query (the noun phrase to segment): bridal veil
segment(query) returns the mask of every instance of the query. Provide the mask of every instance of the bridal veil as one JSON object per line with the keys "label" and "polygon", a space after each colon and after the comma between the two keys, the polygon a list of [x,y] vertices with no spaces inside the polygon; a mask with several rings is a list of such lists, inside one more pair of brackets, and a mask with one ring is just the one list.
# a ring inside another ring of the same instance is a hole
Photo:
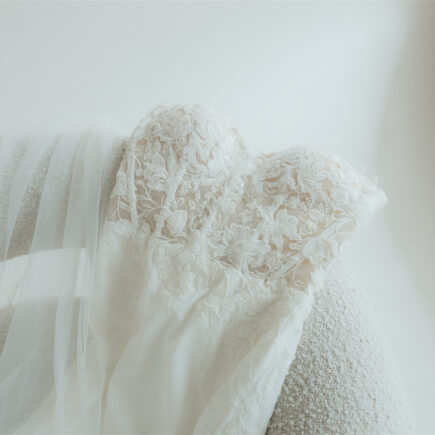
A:
{"label": "bridal veil", "polygon": [[121,156],[123,137],[88,130],[83,133],[49,137],[2,136],[0,144],[0,250],[1,254],[0,273],[0,353],[0,433],[9,433],[19,429],[51,391],[55,390],[58,428],[62,426],[66,373],[73,361],[77,361],[76,372],[82,395],[80,402],[84,412],[88,405],[86,369],[79,363],[85,360],[89,341],[89,306],[92,294],[99,234],[109,194],[112,188]]}

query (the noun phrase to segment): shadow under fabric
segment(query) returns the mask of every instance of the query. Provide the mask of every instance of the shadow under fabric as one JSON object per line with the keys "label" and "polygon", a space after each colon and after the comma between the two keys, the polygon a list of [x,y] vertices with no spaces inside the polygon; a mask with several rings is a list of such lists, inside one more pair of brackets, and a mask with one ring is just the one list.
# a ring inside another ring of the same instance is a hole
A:
{"label": "shadow under fabric", "polygon": [[[249,352],[275,324],[268,311],[283,285],[275,285],[268,296],[247,293],[231,299],[226,274],[215,272],[216,281],[209,284],[219,299],[217,306],[206,291],[198,295],[188,290],[195,289],[195,272],[183,276],[184,293],[167,293],[169,277],[161,276],[149,264],[161,255],[173,268],[191,258],[204,252],[203,239],[188,238],[194,228],[206,228],[207,222],[199,222],[196,212],[189,221],[190,200],[209,201],[202,216],[231,216],[224,224],[211,227],[217,238],[213,253],[220,263],[207,266],[241,271],[262,283],[272,275],[262,257],[244,259],[228,229],[254,228],[247,212],[243,226],[223,198],[216,208],[219,190],[207,198],[206,193],[222,183],[239,194],[237,205],[246,204],[246,190],[259,185],[250,181],[259,173],[242,148],[234,159],[234,148],[227,157],[218,150],[194,151],[195,167],[183,166],[193,155],[162,154],[150,138],[159,138],[160,145],[196,131],[195,123],[209,127],[199,133],[206,139],[218,137],[217,145],[238,145],[238,139],[229,128],[215,130],[215,115],[194,106],[159,109],[134,132],[122,154],[122,138],[94,134],[19,142],[3,140],[1,167],[3,212],[0,217],[3,259],[1,281],[0,342],[3,348],[0,363],[0,425],[2,432],[31,431],[134,432],[201,432],[198,419],[215,432],[242,432],[252,424],[258,432],[279,433],[346,432],[406,432],[409,428],[409,410],[391,361],[355,285],[342,263],[330,267],[322,290],[316,291],[314,307],[304,326],[300,343],[298,333],[293,334],[293,350],[282,365],[286,372],[255,384],[260,393],[240,399],[239,392],[249,393],[250,379],[229,394],[228,403],[212,402],[211,410],[226,417],[215,422],[203,418],[211,399],[242,358],[238,352]],[[180,326],[199,324],[222,332],[222,341],[216,345],[208,363],[192,377],[183,376],[207,333],[202,329],[188,331],[195,340],[187,341]],[[159,200],[174,185],[181,189],[186,178],[191,181],[208,179],[182,195],[186,199],[177,210]],[[242,302],[252,310],[243,320],[219,329],[219,319],[212,316],[214,310],[225,309],[234,316],[242,314],[230,310]],[[180,401],[192,406],[164,407],[158,400],[165,390],[179,396]],[[261,223],[272,215],[274,226],[281,218],[288,227],[295,228],[295,219],[277,211],[261,216]],[[273,359],[263,358],[252,374],[269,374]],[[285,333],[265,341],[265,356],[278,340],[285,349]],[[116,235],[100,240],[105,218]],[[140,256],[144,244],[154,240],[153,257]],[[239,289],[246,285],[245,277],[239,273],[229,276]],[[249,410],[260,405],[264,405],[265,413],[250,420]],[[279,194],[277,184],[269,184],[265,201]],[[157,231],[173,250],[167,251],[151,235]],[[158,399],[148,406],[137,400],[147,388],[146,396]],[[172,316],[161,316],[155,308],[168,306]],[[151,381],[149,375],[166,371],[170,375]],[[207,153],[213,152],[215,166],[207,165]],[[309,303],[300,315],[299,327],[309,310]],[[112,272],[101,276],[101,254],[105,258],[103,270]],[[278,269],[271,272],[287,280],[288,269],[282,275]],[[264,330],[252,325],[260,316]],[[107,410],[120,410],[117,416],[107,415]],[[227,180],[245,182],[243,188]],[[130,388],[131,396],[125,387],[136,384],[140,389]],[[133,193],[143,200],[131,202]],[[164,122],[176,127],[165,131]],[[227,408],[234,408],[237,414],[228,414]],[[271,234],[277,243],[281,234]],[[186,399],[185,391],[197,397]],[[225,172],[230,166],[237,174]],[[117,254],[106,256],[104,249]],[[291,313],[292,304],[283,306]],[[205,267],[199,259],[196,267]]]}

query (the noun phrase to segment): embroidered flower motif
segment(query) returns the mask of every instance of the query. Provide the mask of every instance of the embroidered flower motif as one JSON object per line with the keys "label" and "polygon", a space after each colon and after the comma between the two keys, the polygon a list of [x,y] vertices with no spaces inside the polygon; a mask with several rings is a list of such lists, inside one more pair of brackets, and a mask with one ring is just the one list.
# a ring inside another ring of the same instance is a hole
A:
{"label": "embroidered flower motif", "polygon": [[286,206],[290,209],[294,209],[296,210],[300,208],[301,202],[298,196],[293,196],[287,200]]}
{"label": "embroidered flower motif", "polygon": [[185,227],[187,220],[187,210],[176,210],[169,215],[166,221],[166,226],[172,236],[176,237],[185,236]]}
{"label": "embroidered flower motif", "polygon": [[[193,231],[199,231],[203,236],[197,244],[217,264],[223,263],[240,272],[268,280],[268,284],[286,278],[291,288],[306,289],[306,280],[299,278],[311,274],[306,259],[315,267],[322,265],[334,256],[338,248],[338,233],[342,233],[341,220],[349,227],[349,220],[358,221],[370,204],[370,211],[382,202],[382,192],[367,183],[349,167],[325,153],[296,148],[257,157],[250,156],[237,133],[227,121],[198,106],[177,106],[170,108],[160,106],[154,110],[134,132],[117,176],[117,184],[112,194],[111,220],[134,220],[139,246],[147,238],[151,231],[179,239],[176,243],[188,243]],[[364,197],[375,199],[363,201]],[[171,240],[168,250],[173,247]]]}
{"label": "embroidered flower motif", "polygon": [[303,250],[303,253],[306,258],[308,258],[312,265],[321,265],[322,263],[330,258],[332,251],[330,243],[326,240],[319,237],[315,237],[308,241]]}
{"label": "embroidered flower motif", "polygon": [[120,196],[127,194],[128,180],[127,175],[123,173],[118,173],[116,183],[112,192],[113,195],[117,195]]}
{"label": "embroidered flower motif", "polygon": [[287,209],[281,209],[276,216],[276,223],[277,221],[279,231],[284,235],[285,235],[291,240],[295,240],[299,238],[298,226],[299,220],[293,215],[288,213]]}

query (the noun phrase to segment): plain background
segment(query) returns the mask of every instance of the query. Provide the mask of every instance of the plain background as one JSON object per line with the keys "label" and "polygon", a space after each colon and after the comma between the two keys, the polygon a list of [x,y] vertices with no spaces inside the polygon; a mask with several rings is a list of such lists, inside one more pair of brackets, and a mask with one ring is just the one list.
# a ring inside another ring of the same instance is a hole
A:
{"label": "plain background", "polygon": [[396,357],[417,416],[417,431],[435,433],[435,294],[434,287],[435,233],[433,220],[435,206],[435,3],[357,2],[321,3],[225,2],[220,3],[60,2],[0,3],[0,131],[11,130],[25,132],[68,129],[86,124],[102,124],[127,135],[141,118],[157,104],[195,102],[206,104],[229,116],[252,151],[272,151],[296,145],[321,146],[339,154],[372,177],[376,176],[389,197],[389,205],[347,245],[346,251]]}

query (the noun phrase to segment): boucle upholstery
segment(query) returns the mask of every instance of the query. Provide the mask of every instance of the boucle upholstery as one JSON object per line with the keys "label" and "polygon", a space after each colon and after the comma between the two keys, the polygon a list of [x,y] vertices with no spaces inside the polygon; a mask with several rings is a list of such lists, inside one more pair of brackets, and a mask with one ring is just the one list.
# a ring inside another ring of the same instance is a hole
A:
{"label": "boucle upholstery", "polygon": [[[284,384],[268,429],[268,434],[307,433],[386,433],[407,432],[410,424],[410,412],[392,361],[364,300],[351,275],[341,263],[337,262],[331,269],[323,290],[319,292],[311,314],[305,323],[302,338]],[[18,216],[17,227],[8,250],[8,257],[24,254],[29,250],[38,210],[38,202],[53,151],[50,147],[37,164],[29,187],[24,195],[22,208]],[[17,173],[17,169],[28,145],[24,141],[17,149],[13,161],[0,162],[0,235],[5,233],[7,214],[7,203],[13,178]],[[101,201],[106,201],[113,186],[121,155],[121,139],[107,152],[108,168],[104,175],[104,187]],[[12,308],[6,306],[0,310],[0,345],[8,330]],[[66,164],[64,175],[58,181],[60,195],[68,195],[68,182],[71,175]],[[54,314],[54,305],[49,302],[41,308],[48,325]],[[0,236],[0,249],[4,248],[4,236]],[[66,211],[58,209],[59,214]]]}
{"label": "boucle upholstery", "polygon": [[268,435],[287,434],[350,433],[356,434],[395,433],[408,433],[412,427],[412,417],[409,404],[393,359],[373,317],[369,306],[346,262],[339,260],[331,266],[323,289],[317,293],[312,310],[304,325],[302,336],[296,354],[284,383],[267,431]]}

